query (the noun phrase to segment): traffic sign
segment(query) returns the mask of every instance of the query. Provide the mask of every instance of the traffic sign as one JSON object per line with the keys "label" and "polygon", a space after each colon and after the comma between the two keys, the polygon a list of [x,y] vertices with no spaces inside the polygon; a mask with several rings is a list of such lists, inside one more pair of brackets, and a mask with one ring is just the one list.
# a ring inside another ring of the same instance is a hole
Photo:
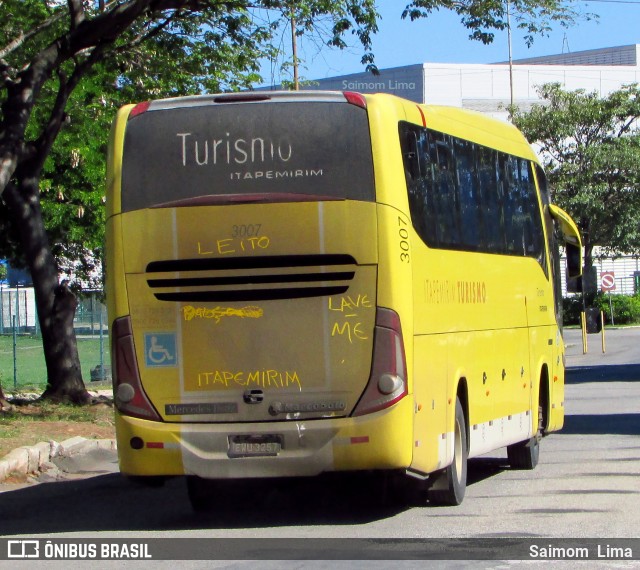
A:
{"label": "traffic sign", "polygon": [[616,291],[615,278],[615,273],[612,271],[602,271],[600,277],[601,289],[603,292]]}

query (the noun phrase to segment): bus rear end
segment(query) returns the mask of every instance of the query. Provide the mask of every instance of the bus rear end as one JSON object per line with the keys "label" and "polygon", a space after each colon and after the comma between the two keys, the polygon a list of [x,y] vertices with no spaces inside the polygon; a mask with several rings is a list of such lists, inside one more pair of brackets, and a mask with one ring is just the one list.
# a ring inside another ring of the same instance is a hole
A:
{"label": "bus rear end", "polygon": [[198,97],[159,101],[122,109],[114,125],[110,144],[107,243],[107,288],[111,333],[117,437],[121,472],[134,476],[187,475],[216,479],[317,475],[326,471],[404,468],[411,464],[412,417],[402,331],[398,313],[378,305],[379,227],[390,218],[389,207],[377,203],[369,119],[364,97],[354,94],[308,92],[300,95],[267,93]]}

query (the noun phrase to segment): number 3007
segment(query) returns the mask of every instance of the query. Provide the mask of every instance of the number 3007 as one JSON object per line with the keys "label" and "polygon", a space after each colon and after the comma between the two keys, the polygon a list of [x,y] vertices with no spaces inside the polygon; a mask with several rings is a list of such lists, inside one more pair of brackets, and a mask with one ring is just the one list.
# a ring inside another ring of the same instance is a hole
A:
{"label": "number 3007", "polygon": [[399,244],[401,250],[400,257],[401,261],[408,263],[410,260],[410,256],[409,251],[410,247],[408,239],[409,237],[409,233],[407,225],[407,222],[400,217],[398,217],[398,222],[399,226],[398,231],[398,235],[400,239]]}
{"label": "number 3007", "polygon": [[246,225],[232,225],[232,238],[258,237],[261,229],[261,224],[250,224]]}

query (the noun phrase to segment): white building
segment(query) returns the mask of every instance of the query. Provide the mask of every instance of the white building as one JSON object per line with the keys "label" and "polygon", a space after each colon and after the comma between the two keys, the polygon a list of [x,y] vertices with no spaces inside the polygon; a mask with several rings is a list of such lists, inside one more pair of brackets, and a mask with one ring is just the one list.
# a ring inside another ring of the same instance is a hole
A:
{"label": "white building", "polygon": [[[490,64],[454,64],[424,63],[380,70],[380,75],[376,76],[365,72],[311,81],[305,88],[309,89],[352,90],[367,93],[382,92],[391,93],[421,103],[457,106],[507,118],[506,107],[510,104],[511,96],[510,68],[507,62]],[[627,84],[640,82],[640,44],[546,56],[513,61],[513,102],[522,110],[539,101],[535,87],[550,82],[558,82],[567,90],[583,89],[605,95]]]}
{"label": "white building", "polygon": [[[603,96],[628,84],[640,82],[640,44],[630,45],[516,60],[512,64],[512,82],[508,62],[489,64],[452,64],[424,63],[380,70],[380,75],[376,76],[365,72],[312,81],[305,89],[352,90],[366,93],[385,92],[421,103],[448,105],[479,111],[506,120],[513,89],[513,102],[523,111],[540,101],[535,88],[545,83],[558,82],[567,90],[583,89]],[[598,281],[603,272],[615,272],[616,293],[632,294],[637,291],[637,278],[633,275],[640,271],[639,256],[622,256],[617,258],[597,257]]]}

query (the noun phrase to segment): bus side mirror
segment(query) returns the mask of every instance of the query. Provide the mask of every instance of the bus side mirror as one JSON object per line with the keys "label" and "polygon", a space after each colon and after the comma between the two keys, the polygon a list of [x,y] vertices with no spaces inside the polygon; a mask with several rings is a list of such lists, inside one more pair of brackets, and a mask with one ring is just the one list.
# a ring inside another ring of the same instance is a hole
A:
{"label": "bus side mirror", "polygon": [[570,243],[565,243],[567,260],[567,277],[571,279],[578,278],[582,274],[581,255],[581,249],[580,247]]}
{"label": "bus side mirror", "polygon": [[549,204],[549,212],[557,224],[562,234],[567,255],[567,277],[570,279],[576,279],[582,275],[582,265],[581,261],[582,253],[582,244],[580,232],[572,218],[564,210],[553,204]]}

